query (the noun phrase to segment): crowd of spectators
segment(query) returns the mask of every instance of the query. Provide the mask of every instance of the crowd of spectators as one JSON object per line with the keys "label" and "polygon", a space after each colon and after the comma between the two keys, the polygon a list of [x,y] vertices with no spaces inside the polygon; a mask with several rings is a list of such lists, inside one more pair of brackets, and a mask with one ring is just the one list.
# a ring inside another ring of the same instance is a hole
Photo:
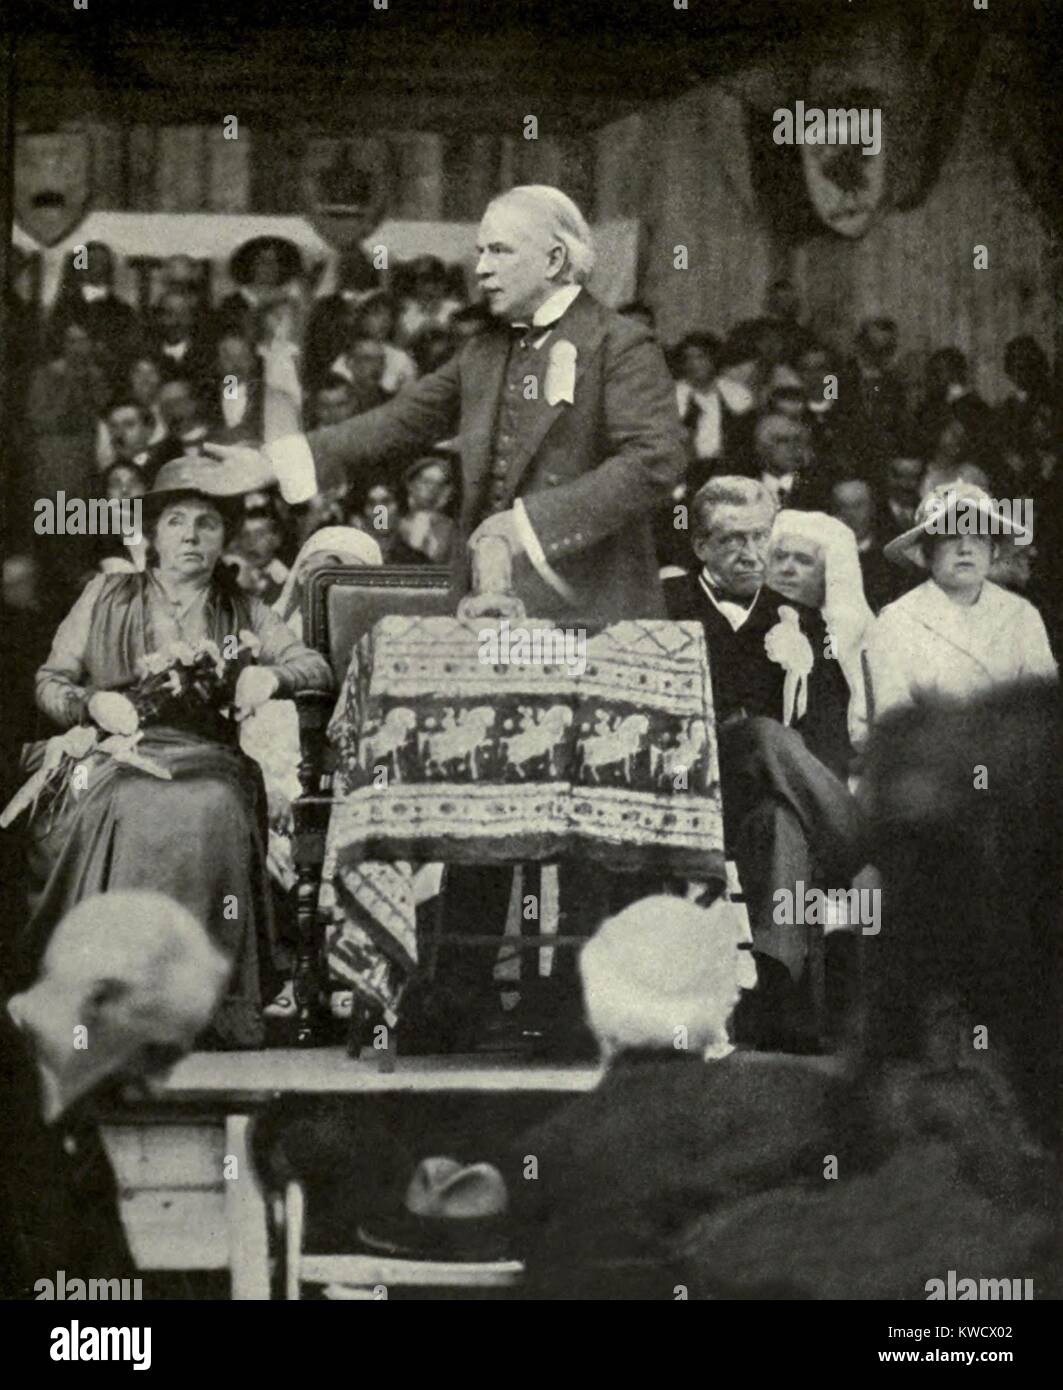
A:
{"label": "crowd of spectators", "polygon": [[[175,255],[157,268],[155,300],[135,308],[115,293],[115,254],[100,242],[69,258],[51,313],[41,317],[11,291],[9,309],[16,330],[11,399],[15,470],[10,496],[6,576],[39,616],[29,637],[20,622],[21,599],[8,614],[8,651],[23,652],[27,679],[15,678],[29,701],[32,673],[59,618],[94,573],[144,567],[144,552],[115,537],[40,536],[33,533],[34,502],[43,497],[128,499],[145,495],[162,465],[178,455],[203,453],[203,443],[262,443],[265,427],[264,353],[279,338],[294,345],[303,428],[334,425],[380,405],[440,365],[489,322],[483,306],[468,300],[461,270],[427,254],[381,275],[361,255],[340,257],[335,292],[313,296],[313,275],[292,242],[261,236],[239,247],[228,266],[235,291],[212,305],[199,262]],[[658,555],[664,573],[694,570],[692,499],[714,477],[741,475],[761,481],[777,507],[832,514],[855,533],[867,601],[876,614],[919,581],[919,571],[886,562],[883,547],[911,526],[921,497],[954,479],[980,486],[993,497],[1032,503],[1033,544],[1001,539],[990,578],[1033,601],[1058,655],[1061,628],[1058,535],[1063,509],[1057,375],[1043,348],[1028,335],[1002,345],[1005,397],[990,404],[975,390],[973,365],[955,346],[922,355],[906,350],[893,319],[866,319],[847,345],[830,340],[805,321],[792,284],[781,279],[768,288],[762,317],[737,322],[725,337],[693,330],[665,349],[690,456],[685,480],[657,518]],[[321,527],[347,525],[372,534],[385,564],[447,564],[451,557],[461,482],[456,441],[441,441],[434,451],[289,508],[275,490],[247,494],[225,558],[241,588],[270,604],[277,599],[301,546]],[[620,310],[653,326],[653,308],[636,301]]]}
{"label": "crowd of spectators", "polygon": [[[984,573],[946,574],[945,545],[920,536],[923,498],[954,483],[1021,507],[1026,530],[1005,531],[993,548],[993,581],[1031,600],[1059,654],[1060,421],[1053,364],[1031,336],[1003,345],[1007,396],[990,404],[975,390],[972,365],[956,347],[905,357],[892,319],[867,319],[847,346],[829,341],[805,323],[791,284],[770,285],[762,317],[737,323],[724,339],[696,330],[666,349],[688,453],[686,474],[656,520],[659,563],[680,585],[668,597],[672,617],[703,619],[710,654],[729,850],[740,871],[753,936],[741,941],[718,906],[719,942],[696,939],[703,922],[663,953],[644,926],[682,908],[656,899],[608,923],[581,959],[587,1015],[610,1071],[592,1098],[518,1147],[552,1156],[533,1203],[514,1202],[532,1276],[557,1297],[556,1274],[568,1261],[581,1277],[606,1256],[725,1296],[807,1296],[845,1282],[816,1211],[787,1238],[802,1257],[787,1281],[775,1280],[776,1249],[739,1199],[778,1201],[800,1216],[809,1197],[806,1160],[834,1143],[836,1105],[852,1121],[841,1150],[852,1163],[851,1213],[898,1209],[892,1184],[930,1159],[941,1190],[952,1190],[957,1223],[982,1221],[986,1199],[1035,1222],[1021,1252],[1041,1274],[1049,1241],[1037,1204],[1047,1162],[1033,1141],[1055,1142],[1054,1075],[1039,1089],[1012,1057],[1051,1052],[1013,1003],[1052,975],[1059,938],[1046,930],[1039,873],[1058,875],[1058,849],[1040,846],[1014,894],[1012,958],[1003,960],[1000,881],[967,878],[970,856],[988,864],[1000,842],[1008,865],[1021,854],[1003,835],[1043,806],[1056,694],[1023,692],[1035,737],[1020,760],[997,733],[997,766],[1010,776],[1005,798],[977,809],[949,804],[973,741],[994,733],[998,710],[986,688],[1032,672],[988,665],[985,651],[1002,629],[1043,678],[1053,665],[1041,627],[995,591],[976,613]],[[6,733],[13,747],[34,737],[29,694],[57,617],[94,574],[144,568],[144,552],[115,538],[31,535],[32,501],[52,495],[129,499],[146,495],[162,466],[214,443],[262,443],[268,434],[269,360],[284,343],[306,429],[338,424],[384,403],[441,365],[488,322],[452,270],[428,255],[375,284],[357,257],[342,261],[337,292],[314,299],[296,247],[273,237],[241,246],[229,269],[237,290],[211,306],[187,257],[166,263],[155,303],[137,312],[114,294],[114,255],[99,243],[70,265],[44,332],[21,339],[13,548],[4,563],[5,644],[17,697]],[[764,929],[780,884],[803,883],[817,864],[848,885],[869,865],[850,777],[874,712],[863,656],[875,670],[879,720],[870,755],[871,865],[892,897],[888,960],[865,1020],[863,1073],[848,1091],[814,1071],[750,1070],[729,1061],[728,1027],[765,1050],[803,1052],[796,987],[809,943],[775,947]],[[384,564],[447,564],[454,549],[461,480],[455,440],[290,508],[273,490],[243,494],[224,558],[239,589],[290,617],[306,544],[326,528],[347,527],[371,537]],[[964,954],[963,1005],[1007,1036],[1000,1076],[969,1059],[938,1090],[934,1067],[958,1036],[950,1018],[931,1028]],[[676,1068],[668,998],[674,980],[643,975],[642,953],[690,982],[693,1052],[713,1069]],[[774,685],[760,713],[754,687],[781,640],[802,633],[809,654],[807,689],[787,671],[782,722]],[[956,634],[938,686],[961,699],[948,714],[917,709],[880,719],[938,658],[942,632]],[[917,606],[894,603],[926,575],[895,562],[899,549],[920,547],[939,634],[924,652],[913,639]],[[1001,1077],[1014,1088],[1012,1164],[996,1171],[991,1118],[1001,1112]],[[875,1295],[906,1296],[923,1278],[899,1257]],[[761,1008],[750,1026],[731,1018],[739,994],[757,978]],[[905,1055],[888,1032],[900,1034],[924,1071],[893,1077],[881,1063]],[[890,771],[903,754],[930,769],[923,784]],[[765,790],[768,761],[800,814]],[[921,818],[920,785],[942,801],[942,815]],[[985,1260],[1010,1253],[986,1222]],[[931,1232],[934,1251],[958,1249],[952,1228]],[[635,1212],[630,1249],[608,1245]],[[344,559],[338,538],[319,534],[315,543]],[[631,303],[621,312],[653,324],[649,307]],[[691,1144],[687,1121],[695,1110],[707,1123]],[[787,627],[783,610],[797,604],[805,627]],[[769,573],[743,559],[763,545]],[[1007,978],[1012,1004],[991,1012]],[[959,1101],[972,1119],[948,1129]],[[616,1014],[615,999],[634,1000],[630,1016]],[[956,1194],[957,1163],[970,1187]]]}
{"label": "crowd of spectators", "polygon": [[[119,546],[65,537],[60,548],[31,535],[32,503],[40,497],[136,497],[149,488],[160,466],[177,455],[202,452],[202,444],[263,441],[263,346],[279,333],[297,340],[304,426],[334,425],[385,402],[423,374],[435,370],[488,322],[481,305],[467,303],[460,269],[424,255],[380,277],[363,259],[341,258],[336,292],[312,299],[309,275],[293,243],[261,236],[238,248],[228,270],[238,289],[211,307],[195,261],[178,255],[161,265],[155,302],[138,311],[115,295],[114,254],[99,242],[69,260],[53,309],[40,326],[22,301],[12,306],[19,331],[13,403],[16,472],[8,552],[36,548],[50,595],[61,606]],[[925,356],[905,352],[893,319],[863,321],[849,345],[829,341],[803,320],[792,284],[780,279],[768,288],[763,317],[737,322],[725,338],[693,330],[665,349],[689,448],[688,474],[676,502],[688,501],[710,477],[741,474],[762,480],[778,506],[831,512],[856,533],[867,597],[875,612],[904,592],[908,576],[882,560],[883,545],[911,525],[918,500],[933,488],[956,478],[981,486],[994,497],[1032,502],[1034,545],[1001,545],[992,578],[1033,600],[1057,645],[1061,434],[1053,365],[1033,337],[1017,336],[1004,345],[1001,365],[1010,387],[1003,399],[989,404],[971,384],[976,374],[964,353],[950,345]],[[399,486],[394,471],[289,510],[276,494],[248,496],[246,520],[229,555],[242,587],[268,599],[278,591],[301,544],[322,525],[347,524],[374,532],[386,563],[447,563],[460,484],[455,450],[442,440],[437,453],[408,461]],[[692,567],[690,540],[673,507],[662,510],[657,529],[661,566]],[[653,323],[652,309],[635,302],[622,311]]]}
{"label": "crowd of spectators", "polygon": [[[228,269],[237,289],[213,306],[203,290],[199,264],[187,256],[174,256],[160,266],[155,301],[135,310],[115,293],[115,256],[103,243],[91,243],[69,259],[52,310],[42,319],[13,294],[10,308],[19,328],[12,397],[15,476],[9,522],[9,552],[34,554],[45,590],[41,600],[61,610],[99,567],[137,561],[113,539],[63,537],[61,546],[33,533],[33,503],[40,498],[138,497],[148,490],[162,465],[177,456],[203,453],[203,443],[261,443],[265,430],[263,349],[279,337],[294,343],[304,426],[332,425],[385,402],[421,375],[442,365],[485,317],[466,303],[461,271],[427,255],[391,271],[386,288],[361,260],[341,259],[337,292],[315,298],[298,248],[282,238],[258,237],[237,249]],[[452,535],[450,511],[456,500],[453,451],[442,440],[439,452],[408,461],[403,480],[368,478],[358,488],[334,492],[290,510],[275,493],[247,495],[243,520],[228,555],[242,589],[273,601],[300,547],[322,525],[346,524],[374,532],[387,563],[446,564]]]}
{"label": "crowd of spectators", "polygon": [[[990,404],[974,389],[975,367],[957,347],[944,347],[925,356],[906,352],[894,320],[874,317],[861,323],[848,350],[802,322],[792,286],[781,280],[770,287],[763,317],[738,323],[722,340],[705,331],[687,333],[667,354],[689,447],[688,475],[678,502],[691,498],[709,477],[740,474],[761,480],[779,506],[828,512],[846,523],[857,537],[866,596],[876,614],[920,577],[883,561],[883,546],[912,525],[916,506],[929,491],[956,480],[978,485],[995,498],[1032,504],[1033,544],[1001,544],[991,579],[1028,597],[1041,612],[1057,652],[1060,637],[1058,535],[1063,506],[1057,376],[1043,348],[1030,336],[1018,336],[1004,344],[1001,365],[1009,387],[1003,398]],[[662,562],[690,569],[690,544],[672,509],[664,510],[657,531]]]}

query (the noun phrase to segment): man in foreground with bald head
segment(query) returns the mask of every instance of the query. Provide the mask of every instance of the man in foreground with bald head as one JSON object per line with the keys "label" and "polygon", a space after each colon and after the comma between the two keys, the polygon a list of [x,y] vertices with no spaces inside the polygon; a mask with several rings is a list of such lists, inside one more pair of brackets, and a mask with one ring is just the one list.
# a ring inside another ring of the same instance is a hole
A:
{"label": "man in foreground with bald head", "polygon": [[[515,188],[489,203],[478,231],[476,275],[494,327],[469,341],[453,359],[379,408],[337,425],[280,439],[263,449],[212,447],[230,479],[250,490],[276,482],[293,505],[382,463],[400,469],[443,438],[460,437],[463,487],[458,533],[467,544],[487,535],[503,536],[512,551],[515,589],[533,618],[609,622],[630,617],[665,617],[651,527],[654,509],[670,496],[684,468],[683,442],[674,407],[674,388],[650,329],[603,307],[585,287],[595,262],[591,232],[575,203],[554,187],[535,185]],[[451,574],[456,596],[469,591],[467,546],[457,545]]]}

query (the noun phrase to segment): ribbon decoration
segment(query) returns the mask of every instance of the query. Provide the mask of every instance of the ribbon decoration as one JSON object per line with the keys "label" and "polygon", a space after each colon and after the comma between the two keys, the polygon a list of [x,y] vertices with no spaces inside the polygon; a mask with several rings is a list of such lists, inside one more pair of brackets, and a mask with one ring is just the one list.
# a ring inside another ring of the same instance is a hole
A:
{"label": "ribbon decoration", "polygon": [[562,402],[573,405],[577,356],[577,349],[568,339],[557,339],[550,348],[544,389],[544,394],[547,404],[552,407]]}
{"label": "ribbon decoration", "polygon": [[783,723],[786,727],[803,718],[807,708],[807,678],[813,667],[814,659],[811,646],[806,636],[801,632],[797,611],[787,605],[779,605],[780,621],[765,636],[765,648],[768,658],[785,669],[783,697]]}

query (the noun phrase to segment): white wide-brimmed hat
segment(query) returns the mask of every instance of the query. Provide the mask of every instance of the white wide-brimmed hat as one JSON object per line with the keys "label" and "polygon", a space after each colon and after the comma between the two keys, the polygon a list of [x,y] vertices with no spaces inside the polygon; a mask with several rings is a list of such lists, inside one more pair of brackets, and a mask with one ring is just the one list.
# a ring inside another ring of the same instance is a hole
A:
{"label": "white wide-brimmed hat", "polygon": [[[927,567],[922,552],[921,542],[926,536],[968,534],[1032,538],[1026,528],[1011,519],[1000,506],[981,488],[974,484],[957,479],[931,490],[920,502],[911,527],[886,544],[882,553],[893,562],[912,564],[920,568]],[[960,527],[958,519],[961,512],[966,516],[976,515],[977,522]]]}

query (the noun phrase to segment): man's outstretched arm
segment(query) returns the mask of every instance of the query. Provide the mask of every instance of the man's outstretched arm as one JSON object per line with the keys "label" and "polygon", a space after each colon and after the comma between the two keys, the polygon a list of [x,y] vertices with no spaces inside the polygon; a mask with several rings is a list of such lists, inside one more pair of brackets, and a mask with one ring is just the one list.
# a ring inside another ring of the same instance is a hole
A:
{"label": "man's outstretched arm", "polygon": [[260,451],[242,446],[206,445],[209,452],[225,464],[223,472],[228,491],[248,491],[278,483],[285,500],[293,504],[304,502],[319,491],[345,484],[359,465],[383,463],[421,451],[456,433],[460,408],[460,377],[457,355],[444,366],[407,387],[391,401],[350,420],[305,434],[293,434],[274,440]]}

